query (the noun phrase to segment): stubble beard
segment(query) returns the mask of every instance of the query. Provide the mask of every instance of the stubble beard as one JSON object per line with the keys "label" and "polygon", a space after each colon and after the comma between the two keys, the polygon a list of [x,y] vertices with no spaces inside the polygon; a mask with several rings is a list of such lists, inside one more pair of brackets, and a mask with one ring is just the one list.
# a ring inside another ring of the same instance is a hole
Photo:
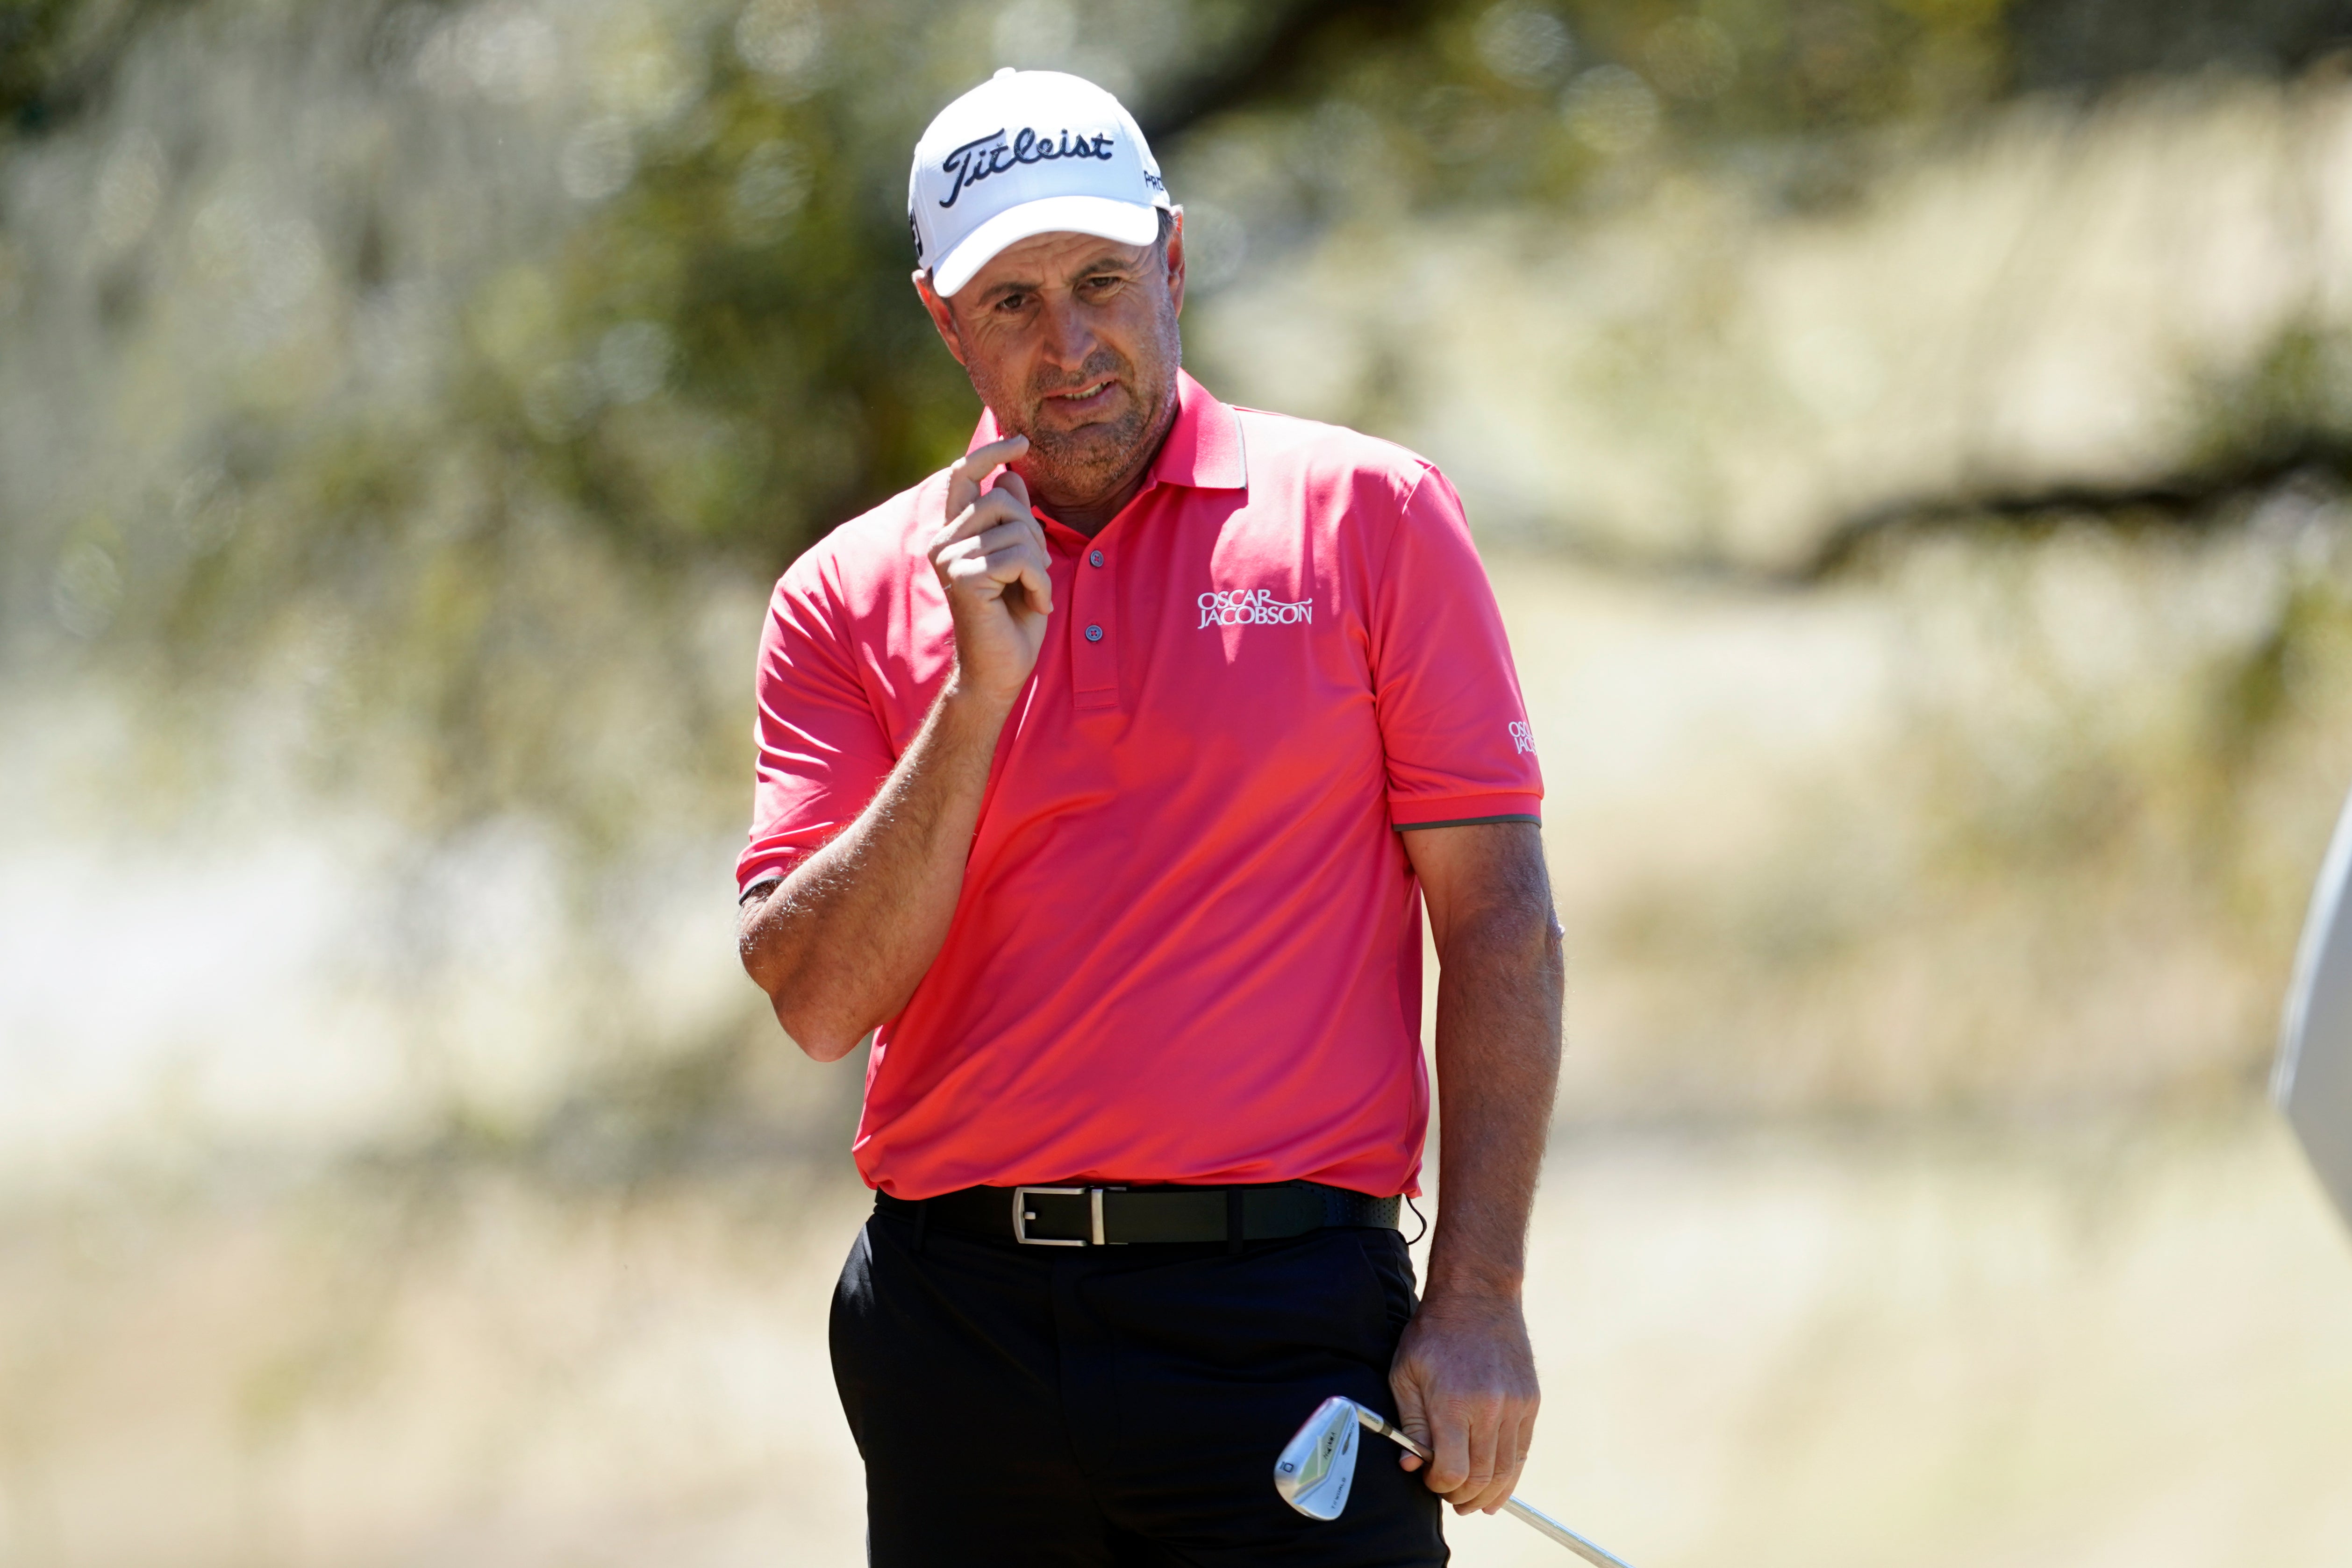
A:
{"label": "stubble beard", "polygon": [[[1030,471],[1039,488],[1087,502],[1113,489],[1134,465],[1153,410],[1146,402],[1156,390],[1139,386],[1130,375],[1122,382],[1130,395],[1129,404],[1114,418],[1073,429],[1055,429],[1038,421],[1043,394],[1035,394],[1024,412],[1032,447],[1020,466]],[[1097,371],[1087,379],[1099,379]]]}
{"label": "stubble beard", "polygon": [[[990,408],[1018,410],[1009,423],[999,417],[1002,434],[1026,434],[1031,446],[1014,465],[1042,501],[1048,495],[1070,504],[1089,505],[1114,492],[1150,458],[1171,422],[1175,378],[1181,363],[1181,346],[1171,311],[1162,326],[1152,366],[1139,366],[1108,350],[1087,359],[1079,376],[1026,388],[1017,396],[1002,395],[1006,390],[974,384]],[[1113,417],[1069,430],[1045,426],[1038,418],[1046,396],[1115,376],[1131,395],[1127,406]]]}

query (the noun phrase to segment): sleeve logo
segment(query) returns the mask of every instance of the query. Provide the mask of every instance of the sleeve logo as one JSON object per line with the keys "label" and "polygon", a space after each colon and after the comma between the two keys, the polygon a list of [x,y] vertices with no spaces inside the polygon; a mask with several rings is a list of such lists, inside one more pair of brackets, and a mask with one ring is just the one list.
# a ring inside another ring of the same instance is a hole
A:
{"label": "sleeve logo", "polygon": [[1536,749],[1533,740],[1530,723],[1524,721],[1512,721],[1507,727],[1515,747],[1515,754],[1534,754]]}
{"label": "sleeve logo", "polygon": [[1282,625],[1311,622],[1312,598],[1295,602],[1276,601],[1268,590],[1205,591],[1196,600],[1201,612],[1200,630],[1213,626]]}

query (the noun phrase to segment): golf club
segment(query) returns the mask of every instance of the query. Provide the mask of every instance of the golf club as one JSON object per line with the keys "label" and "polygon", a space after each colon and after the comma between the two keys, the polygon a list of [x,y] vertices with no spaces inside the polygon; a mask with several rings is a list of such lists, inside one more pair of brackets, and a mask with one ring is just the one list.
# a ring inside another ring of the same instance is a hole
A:
{"label": "golf club", "polygon": [[2313,894],[2297,956],[2272,1088],[2273,1101],[2284,1113],[2324,1186],[2347,1220],[2352,1220],[2352,800],[2347,801]]}
{"label": "golf club", "polygon": [[[1284,1448],[1274,1469],[1276,1490],[1297,1512],[1324,1521],[1339,1517],[1351,1487],[1359,1453],[1356,1431],[1359,1425],[1382,1435],[1426,1461],[1431,1456],[1426,1448],[1371,1410],[1345,1396],[1337,1395],[1323,1401]],[[1505,1501],[1504,1510],[1599,1568],[1630,1568],[1624,1562],[1513,1496]]]}

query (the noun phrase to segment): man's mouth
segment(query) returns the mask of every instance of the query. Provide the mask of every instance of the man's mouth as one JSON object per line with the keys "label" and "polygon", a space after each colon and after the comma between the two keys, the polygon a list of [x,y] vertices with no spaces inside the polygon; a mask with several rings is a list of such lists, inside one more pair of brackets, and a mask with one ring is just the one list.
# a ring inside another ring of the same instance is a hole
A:
{"label": "man's mouth", "polygon": [[1097,411],[1106,406],[1116,382],[1109,378],[1071,391],[1046,394],[1045,401],[1055,404],[1059,411],[1081,414]]}

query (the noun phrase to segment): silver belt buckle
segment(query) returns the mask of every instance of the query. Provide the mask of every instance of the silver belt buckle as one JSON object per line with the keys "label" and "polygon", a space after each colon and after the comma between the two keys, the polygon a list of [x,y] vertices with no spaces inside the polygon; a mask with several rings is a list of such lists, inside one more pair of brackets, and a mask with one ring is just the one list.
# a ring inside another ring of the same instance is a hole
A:
{"label": "silver belt buckle", "polygon": [[[1126,1190],[1122,1187],[1019,1186],[1013,1188],[1013,1224],[1015,1239],[1019,1244],[1064,1247],[1106,1246],[1104,1210],[1104,1193],[1109,1190]],[[1026,1233],[1026,1223],[1036,1217],[1026,1209],[1026,1200],[1029,1194],[1083,1197],[1089,1199],[1091,1239],[1033,1238]]]}

